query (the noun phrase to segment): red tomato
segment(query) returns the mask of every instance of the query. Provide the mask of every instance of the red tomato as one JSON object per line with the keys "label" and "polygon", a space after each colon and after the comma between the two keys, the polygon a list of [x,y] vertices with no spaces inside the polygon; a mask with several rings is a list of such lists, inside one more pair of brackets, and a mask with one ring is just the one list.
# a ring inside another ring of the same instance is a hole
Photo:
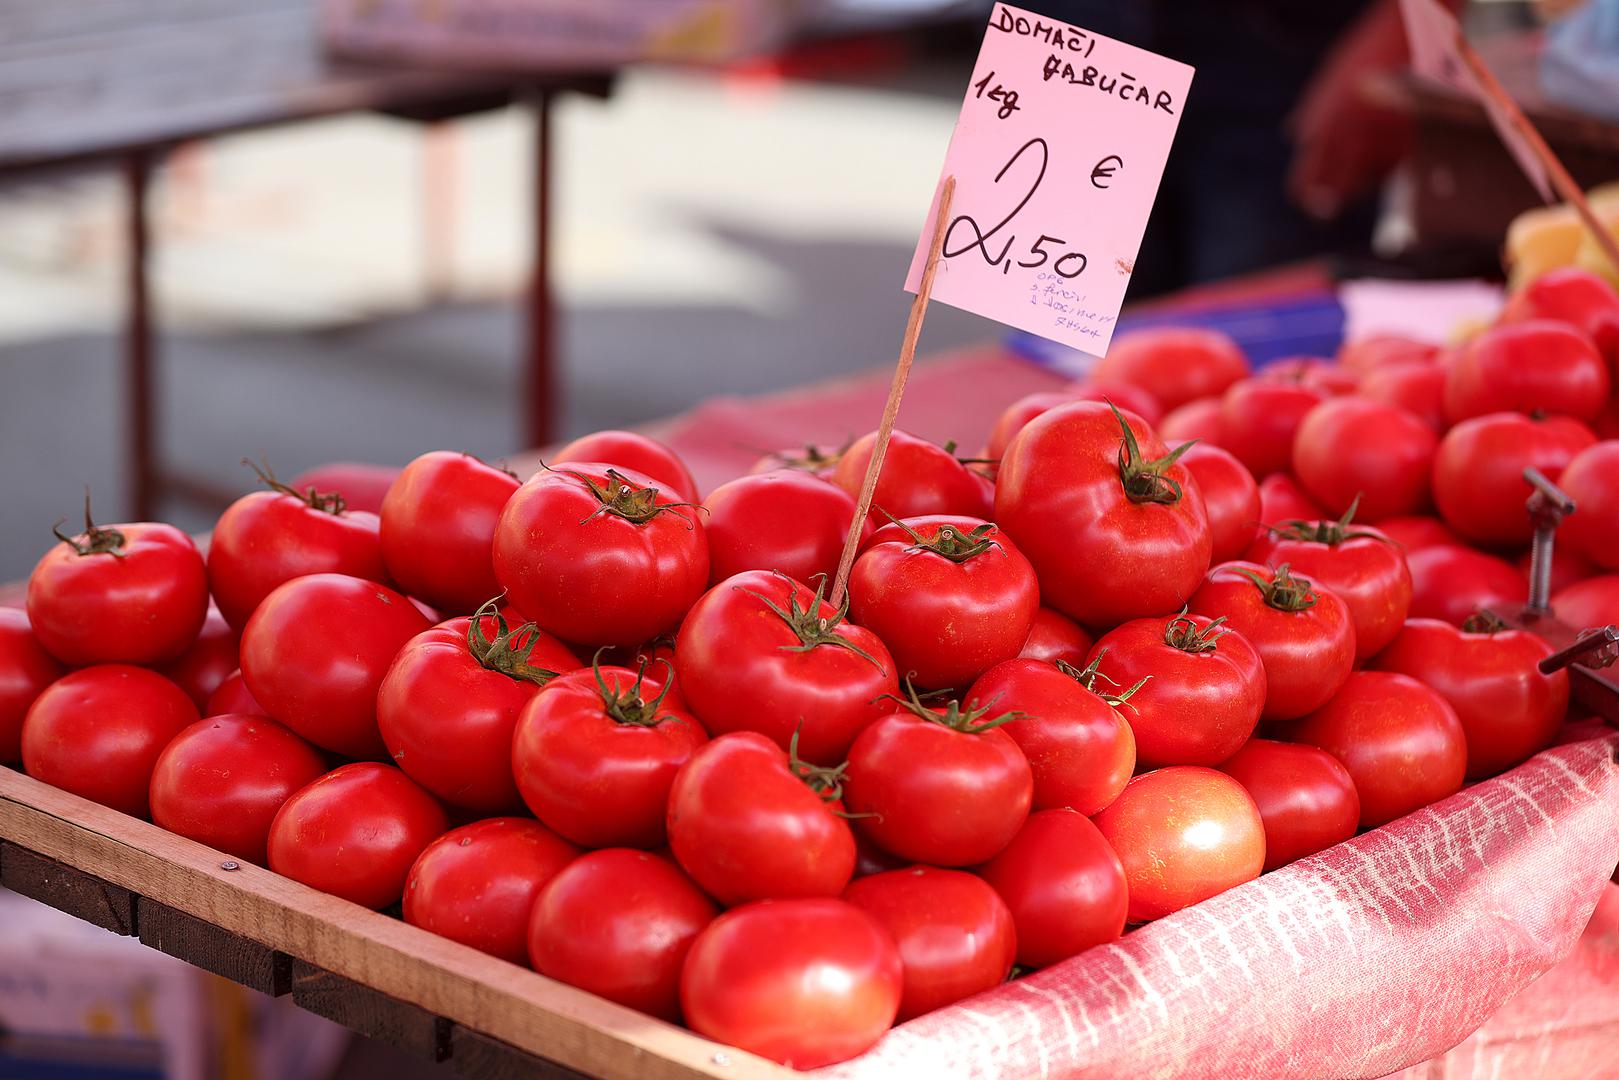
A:
{"label": "red tomato", "polygon": [[1437,518],[1422,514],[1386,519],[1378,525],[1378,531],[1409,554],[1432,547],[1465,545],[1465,541]]}
{"label": "red tomato", "polygon": [[842,898],[872,916],[893,939],[902,961],[904,981],[897,1022],[903,1022],[999,985],[1006,979],[1016,956],[1016,933],[1008,906],[986,881],[963,871],[917,866],[868,875],[852,882]]}
{"label": "red tomato", "polygon": [[1331,399],[1310,412],[1299,426],[1293,449],[1293,470],[1305,491],[1332,515],[1342,514],[1355,504],[1362,520],[1376,523],[1379,519],[1421,511],[1429,502],[1430,475],[1437,442],[1434,431],[1407,410],[1356,396]]}
{"label": "red tomato", "polygon": [[1386,365],[1416,362],[1432,363],[1439,356],[1439,346],[1393,335],[1377,335],[1354,342],[1345,342],[1339,349],[1338,360],[1345,368],[1364,374]]}
{"label": "red tomato", "polygon": [[1212,542],[1212,561],[1216,563],[1240,558],[1254,542],[1262,516],[1260,488],[1253,476],[1232,454],[1216,446],[1198,442],[1181,459],[1198,486],[1210,525]]}
{"label": "red tomato", "polygon": [[1215,567],[1190,602],[1190,611],[1211,618],[1220,618],[1252,645],[1264,668],[1266,689],[1262,720],[1292,720],[1323,705],[1348,678],[1355,660],[1355,629],[1347,604],[1328,589],[1315,587],[1309,579],[1292,575],[1286,563],[1273,569],[1249,562],[1234,562]]}
{"label": "red tomato", "polygon": [[1354,837],[1360,821],[1360,801],[1351,775],[1335,757],[1317,747],[1256,738],[1219,768],[1240,783],[1254,801],[1265,828],[1265,873]]}
{"label": "red tomato", "polygon": [[273,819],[268,840],[268,868],[297,881],[368,908],[381,909],[400,901],[411,866],[431,842],[446,831],[447,821],[439,803],[398,769],[372,762],[346,764],[320,777],[290,796]]}
{"label": "red tomato", "polygon": [[1459,628],[1433,619],[1410,619],[1399,637],[1375,659],[1377,668],[1410,676],[1439,693],[1454,709],[1466,736],[1468,779],[1482,779],[1510,769],[1551,744],[1562,723],[1570,697],[1567,671],[1544,675],[1535,666],[1554,650],[1531,632],[1507,629],[1497,620],[1480,617]]}
{"label": "red tomato", "polygon": [[1225,441],[1222,398],[1216,396],[1196,399],[1170,411],[1156,427],[1159,437],[1167,443],[1181,443],[1197,440],[1220,447]]}
{"label": "red tomato", "polygon": [[525,706],[560,673],[574,671],[582,665],[563,644],[529,624],[511,629],[501,616],[484,614],[494,610],[490,601],[476,619],[458,618],[431,628],[410,639],[394,658],[379,686],[376,703],[377,729],[394,762],[418,783],[446,803],[484,814],[511,811],[522,805],[513,775],[513,733]]}
{"label": "red tomato", "polygon": [[1018,714],[997,710],[999,714],[986,719],[989,709],[950,701],[937,711],[918,702],[913,700],[864,729],[850,748],[844,791],[857,828],[877,846],[901,858],[941,866],[966,866],[985,861],[1005,847],[1027,818],[1032,801],[1033,778],[1029,762],[1015,741],[999,726],[1018,719]]}
{"label": "red tomato", "polygon": [[1581,629],[1619,623],[1619,574],[1607,574],[1586,579],[1553,594],[1551,604],[1559,619],[1569,625]]}
{"label": "red tomato", "polygon": [[889,935],[873,917],[853,905],[838,899],[769,900],[742,907],[716,918],[693,943],[681,976],[680,999],[687,1023],[698,1034],[801,1070],[844,1061],[869,1049],[892,1025],[903,994],[902,958]]}
{"label": "red tomato", "polygon": [[1463,783],[1468,754],[1465,732],[1453,709],[1437,692],[1404,675],[1379,671],[1355,672],[1329,704],[1299,722],[1287,732],[1290,740],[1322,748],[1340,761],[1352,776],[1361,804],[1360,827],[1374,828],[1459,792]]}
{"label": "red tomato", "polygon": [[586,848],[617,847],[657,848],[665,842],[670,790],[677,772],[707,740],[707,734],[687,710],[669,704],[663,686],[644,687],[642,677],[632,670],[596,666],[555,679],[524,708],[509,743],[512,767],[523,799],[540,820],[566,838]]}
{"label": "red tomato", "polygon": [[70,666],[115,663],[154,665],[176,660],[195,641],[208,610],[208,587],[203,558],[190,538],[170,525],[145,523],[99,527],[90,522],[87,498],[85,533],[70,537],[55,529],[59,541],[38,561],[29,578],[26,604],[34,637],[53,657]]}
{"label": "red tomato", "polygon": [[1259,483],[1260,509],[1260,521],[1265,524],[1274,524],[1294,520],[1312,521],[1327,517],[1326,513],[1299,485],[1296,479],[1289,473],[1278,473],[1267,477]]}
{"label": "red tomato", "polygon": [[[1599,572],[1598,567],[1583,556],[1574,552],[1569,544],[1561,543],[1563,532],[1559,529],[1559,543],[1554,546],[1549,586],[1552,593],[1558,592]],[[1530,581],[1533,551],[1525,551],[1514,563],[1526,582]]]}
{"label": "red tomato", "polygon": [[1149,424],[1156,426],[1163,417],[1164,409],[1155,396],[1142,387],[1119,381],[1096,380],[1087,378],[1070,383],[1065,389],[1075,400],[1109,402],[1141,417]]}
{"label": "red tomato", "polygon": [[856,844],[839,805],[841,771],[808,767],[756,732],[740,732],[723,736],[697,749],[676,775],[668,799],[667,833],[676,860],[706,891],[728,906],[767,897],[838,896],[849,883],[856,860]]}
{"label": "red tomato", "polygon": [[1482,609],[1514,610],[1527,600],[1527,581],[1513,565],[1500,558],[1466,547],[1452,545],[1433,547],[1410,552],[1406,558],[1413,586],[1409,617],[1438,619],[1457,626]]}
{"label": "red tomato", "polygon": [[750,469],[750,473],[770,472],[780,470],[800,471],[830,481],[840,459],[852,443],[852,438],[841,447],[813,444],[789,450],[772,451],[761,457]]}
{"label": "red tomato", "polygon": [[1231,756],[1253,734],[1266,700],[1266,675],[1256,648],[1240,633],[1216,620],[1184,614],[1172,617],[1140,619],[1123,624],[1098,640],[1091,653],[1093,663],[1103,658],[1119,684],[1129,686],[1148,680],[1129,698],[1127,718],[1135,738],[1139,763],[1151,765],[1214,765]]}
{"label": "red tomato", "polygon": [[312,487],[322,491],[340,495],[351,510],[379,514],[387,490],[401,470],[397,467],[357,462],[340,461],[321,464],[301,472],[287,485],[300,493]]}
{"label": "red tomato", "polygon": [[709,581],[713,584],[747,570],[778,571],[798,580],[809,581],[819,574],[834,575],[856,508],[855,500],[839,487],[802,471],[778,470],[743,476],[718,487],[708,496],[706,524],[710,553]]}
{"label": "red tomato", "polygon": [[382,758],[388,753],[377,728],[377,694],[385,674],[402,647],[430,624],[403,595],[373,582],[337,574],[315,574],[293,579],[276,588],[259,606],[243,631],[241,655],[242,671],[248,690],[270,715],[319,747],[353,758]]}
{"label": "red tomato", "polygon": [[1566,519],[1558,531],[1559,551],[1564,545],[1604,569],[1619,570],[1619,440],[1607,440],[1581,451],[1569,462],[1556,480],[1562,489],[1576,503],[1577,511]]}
{"label": "red tomato", "polygon": [[1358,525],[1351,528],[1354,507],[1338,521],[1289,521],[1286,527],[1261,535],[1247,555],[1250,561],[1271,566],[1289,565],[1293,572],[1336,594],[1347,605],[1355,628],[1357,663],[1375,654],[1397,635],[1412,604],[1412,577],[1401,549],[1377,529]]}
{"label": "red tomato", "polygon": [[153,769],[161,752],[177,734],[199,719],[196,707],[183,691],[159,674],[129,665],[113,664],[88,667],[65,675],[40,693],[28,710],[21,731],[21,759],[26,773],[41,781],[132,816],[147,817]]}
{"label": "red tomato", "polygon": [[404,468],[383,497],[380,519],[381,551],[389,574],[403,591],[449,613],[466,615],[501,592],[489,557],[496,526],[504,506],[519,486],[516,476],[506,469],[488,464],[468,454],[436,450],[416,458]]}
{"label": "red tomato", "polygon": [[1607,364],[1587,334],[1565,323],[1538,319],[1497,326],[1475,337],[1448,366],[1444,392],[1445,414],[1452,423],[1500,411],[1542,412],[1566,415],[1587,421],[1596,417],[1606,403],[1611,385]]}
{"label": "red tomato", "polygon": [[187,692],[199,709],[205,708],[209,699],[239,666],[239,635],[215,608],[209,606],[202,627],[190,646],[176,659],[162,669],[163,674]]}
{"label": "red tomato", "polygon": [[336,573],[378,582],[389,580],[381,550],[379,516],[368,512],[349,509],[341,494],[317,492],[313,487],[302,493],[276,480],[272,472],[253,467],[270,490],[246,494],[225,510],[211,533],[207,563],[208,586],[221,613],[232,626],[242,630],[261,601],[278,586],[302,575]]}
{"label": "red tomato", "polygon": [[1033,565],[1039,577],[1044,602],[1089,626],[1111,626],[1131,618],[1178,610],[1207,570],[1212,550],[1211,528],[1195,479],[1178,459],[1184,448],[1170,453],[1143,422],[1102,404],[1080,402],[1054,409],[1031,422],[1012,444],[1002,462],[996,489],[996,520]]}
{"label": "red tomato", "polygon": [[[1503,323],[1546,319],[1570,324],[1587,334],[1612,365],[1619,363],[1619,296],[1607,280],[1589,271],[1574,267],[1563,267],[1546,272],[1511,296],[1500,318]],[[1619,376],[1619,366],[1614,373]]]}
{"label": "red tomato", "polygon": [[529,926],[528,953],[534,968],[542,974],[672,1023],[680,1017],[680,980],[683,965],[698,935],[713,921],[719,910],[674,863],[648,852],[624,848],[613,848],[585,853],[555,875],[539,892]]}
{"label": "red tomato", "polygon": [[1298,386],[1314,391],[1323,397],[1354,393],[1359,388],[1359,374],[1328,358],[1303,356],[1274,360],[1259,369],[1254,377],[1267,382]]}
{"label": "red tomato", "polygon": [[[1555,483],[1566,466],[1582,451],[1596,443],[1595,436],[1581,422],[1565,417],[1536,419],[1514,411],[1471,418],[1453,426],[1440,443],[1433,465],[1433,494],[1439,512],[1449,526],[1467,540],[1481,545],[1506,546],[1528,543],[1534,532],[1525,505],[1533,490],[1522,474],[1526,467],[1535,467]],[[1619,481],[1610,485],[1619,494]]]}
{"label": "red tomato", "polygon": [[1436,363],[1419,361],[1383,365],[1366,374],[1360,384],[1359,393],[1367,398],[1403,408],[1437,431],[1443,431],[1445,427],[1443,400],[1446,372],[1444,367]]}
{"label": "red tomato", "polygon": [[1279,382],[1261,377],[1250,377],[1234,384],[1226,390],[1221,400],[1221,430],[1224,436],[1219,445],[1233,454],[1254,476],[1260,478],[1290,469],[1295,434],[1306,415],[1324,400],[1325,394],[1294,382]]}
{"label": "red tomato", "polygon": [[1081,398],[1070,389],[1035,392],[1019,399],[1002,411],[991,430],[985,444],[984,457],[997,460],[1003,456],[1006,448],[1012,440],[1030,421],[1052,408],[1078,400],[1096,400],[1092,398]]}
{"label": "red tomato", "polygon": [[27,710],[45,689],[64,674],[62,666],[41,647],[32,634],[26,613],[20,609],[0,607],[0,764],[20,761],[22,727]]}
{"label": "red tomato", "polygon": [[1575,628],[1603,627],[1609,623],[1619,623],[1619,573],[1604,573],[1593,578],[1586,578],[1551,594],[1551,606],[1557,613],[1557,618]]}
{"label": "red tomato", "polygon": [[322,756],[304,740],[265,716],[225,715],[200,720],[180,732],[158,756],[150,782],[151,819],[161,827],[241,859],[261,865],[267,864],[266,848],[272,820],[289,797],[328,770]]}
{"label": "red tomato", "polygon": [[709,558],[705,529],[696,510],[668,499],[646,475],[592,463],[542,470],[511,497],[501,516],[493,544],[494,572],[513,604],[546,630],[566,640],[594,645],[634,645],[671,630],[708,584]]}
{"label": "red tomato", "polygon": [[1053,663],[1060,660],[1081,668],[1094,640],[1084,628],[1053,609],[1042,607],[1037,609],[1029,634],[1018,656]]}
{"label": "red tomato", "polygon": [[426,847],[410,869],[403,897],[403,919],[408,923],[508,961],[526,966],[531,913],[541,890],[580,854],[579,850],[535,821],[503,816],[479,821],[448,831]]}
{"label": "red tomato", "polygon": [[209,717],[228,714],[264,716],[268,715],[247,690],[244,680],[239,669],[230,674],[210,696],[202,712],[204,717]]}
{"label": "red tomato", "polygon": [[1027,639],[1040,603],[1040,586],[1032,566],[1008,537],[992,524],[973,517],[934,515],[896,521],[877,529],[853,565],[848,584],[851,617],[886,643],[898,668],[919,685],[932,688],[964,687],[995,664],[1016,657]]}
{"label": "red tomato", "polygon": [[1054,809],[1033,813],[1008,846],[978,871],[1005,903],[1015,924],[1016,960],[1025,967],[1048,967],[1097,945],[1115,940],[1122,934],[1129,906],[1124,868],[1117,854],[1086,815],[1072,810]]}
{"label": "red tomato", "polygon": [[1123,863],[1129,898],[1128,920],[1139,923],[1161,918],[1258,877],[1265,863],[1265,830],[1254,800],[1237,780],[1209,768],[1176,765],[1135,776],[1117,801],[1096,817],[1095,824]]}
{"label": "red tomato", "polygon": [[1160,327],[1122,335],[1096,363],[1090,373],[1093,379],[1129,383],[1149,391],[1166,411],[1197,399],[1216,395],[1249,373],[1247,360],[1234,340],[1217,331],[1186,327]]}
{"label": "red tomato", "polygon": [[699,501],[697,485],[686,465],[672,448],[645,435],[628,431],[608,430],[585,435],[568,444],[553,456],[551,464],[572,463],[603,463],[619,467],[620,472],[631,471],[649,478],[677,501],[693,505]]}
{"label": "red tomato", "polygon": [[749,730],[763,732],[785,750],[795,733],[799,735],[799,753],[808,761],[823,764],[840,762],[860,729],[888,710],[878,698],[899,692],[895,664],[884,644],[872,632],[842,621],[846,612],[823,602],[824,578],[813,592],[791,578],[753,570],[718,583],[694,605],[681,626],[675,647],[682,694],[710,734]]}
{"label": "red tomato", "polygon": [[[1038,660],[1020,658],[1004,662],[988,671],[972,685],[966,699],[971,706],[1026,714],[1003,728],[1026,756],[1033,776],[1033,809],[1069,808],[1092,815],[1113,801],[1129,780],[1136,763],[1135,737],[1118,707],[1126,705],[1131,691],[1113,695],[1106,691],[1107,678],[1095,670],[1079,671],[1072,665],[1060,668]],[[1104,681],[1104,689],[1094,689],[1097,677]]]}
{"label": "red tomato", "polygon": [[[883,512],[899,519],[931,514],[962,514],[982,518],[989,517],[989,500],[979,477],[967,469],[954,455],[952,448],[941,447],[895,428],[888,444],[873,499],[871,516],[875,525],[886,522]],[[854,499],[858,498],[875,444],[875,432],[858,438],[842,456],[831,479]]]}

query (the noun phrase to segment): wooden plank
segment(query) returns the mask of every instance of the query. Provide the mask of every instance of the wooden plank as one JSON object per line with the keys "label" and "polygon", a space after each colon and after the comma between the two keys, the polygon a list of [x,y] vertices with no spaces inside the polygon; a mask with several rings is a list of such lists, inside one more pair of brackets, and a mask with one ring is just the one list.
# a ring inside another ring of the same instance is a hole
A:
{"label": "wooden plank", "polygon": [[581,1074],[456,1024],[451,1034],[451,1062],[457,1074],[477,1080],[584,1080]]}
{"label": "wooden plank", "polygon": [[444,1061],[450,1053],[450,1022],[421,1008],[300,960],[292,960],[291,989],[294,1004],[364,1035],[387,1043],[415,1056],[436,1062]]}
{"label": "wooden plank", "polygon": [[247,863],[234,871],[221,870],[221,853],[0,767],[0,837],[263,945],[587,1075],[655,1080],[727,1077],[736,1080],[785,1080],[798,1074],[758,1057],[701,1038],[689,1032],[315,890]]}
{"label": "wooden plank", "polygon": [[290,957],[174,908],[146,898],[139,905],[139,937],[142,943],[210,972],[272,996],[281,996],[291,989],[292,961]]}
{"label": "wooden plank", "polygon": [[80,919],[122,935],[134,935],[137,929],[136,896],[129,891],[58,861],[17,845],[0,841],[0,886],[48,905]]}

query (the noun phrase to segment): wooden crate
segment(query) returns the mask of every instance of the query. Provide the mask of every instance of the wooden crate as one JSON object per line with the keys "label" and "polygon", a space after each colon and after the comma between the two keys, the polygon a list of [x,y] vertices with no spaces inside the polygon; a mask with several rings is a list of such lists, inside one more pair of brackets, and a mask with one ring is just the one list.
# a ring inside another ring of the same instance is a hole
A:
{"label": "wooden crate", "polygon": [[720,1044],[306,886],[17,773],[0,767],[0,885],[270,995],[291,994],[296,1004],[351,1028],[481,1079],[588,1076],[645,1080],[783,1080],[798,1074],[760,1058]]}

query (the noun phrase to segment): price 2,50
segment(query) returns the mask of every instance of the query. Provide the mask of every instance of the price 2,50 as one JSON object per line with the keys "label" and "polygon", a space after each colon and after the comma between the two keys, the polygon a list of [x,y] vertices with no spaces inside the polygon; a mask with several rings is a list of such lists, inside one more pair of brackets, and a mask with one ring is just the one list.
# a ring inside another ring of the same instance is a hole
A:
{"label": "price 2,50", "polygon": [[[996,224],[986,231],[970,214],[962,214],[952,219],[946,233],[941,252],[943,259],[955,258],[976,249],[991,267],[998,266],[1008,275],[1014,266],[1026,269],[1038,269],[1050,265],[1050,270],[1061,277],[1071,279],[1081,275],[1089,262],[1082,252],[1061,249],[1068,243],[1063,238],[1042,234],[1027,247],[1025,256],[1014,261],[1010,257],[1019,240],[1015,234],[1007,233],[997,252],[991,250],[990,241],[999,237],[1031,200],[1045,177],[1049,163],[1049,146],[1042,137],[1034,137],[1021,146],[994,177],[997,186],[1030,149],[1037,150],[1039,166],[1032,183],[1013,208]],[[966,229],[972,235],[959,246],[954,246],[958,230]]]}

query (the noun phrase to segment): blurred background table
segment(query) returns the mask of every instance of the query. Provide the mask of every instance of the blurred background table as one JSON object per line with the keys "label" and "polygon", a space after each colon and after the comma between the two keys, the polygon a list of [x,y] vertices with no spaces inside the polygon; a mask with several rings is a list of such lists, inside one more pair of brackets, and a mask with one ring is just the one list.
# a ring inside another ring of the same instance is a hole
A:
{"label": "blurred background table", "polygon": [[[1411,114],[1416,122],[1415,143],[1409,165],[1412,179],[1410,217],[1417,245],[1410,260],[1469,273],[1496,265],[1502,238],[1509,223],[1523,208],[1540,204],[1540,198],[1496,134],[1480,104],[1446,87],[1405,72],[1368,78],[1364,90],[1369,99]],[[1475,43],[1479,54],[1581,185],[1588,188],[1619,177],[1619,126],[1594,115],[1575,111],[1548,98],[1539,72],[1545,35],[1539,30],[1496,33]]]}
{"label": "blurred background table", "polygon": [[368,109],[430,123],[528,101],[536,115],[532,192],[533,267],[526,299],[527,343],[521,396],[529,442],[548,442],[554,418],[554,338],[548,252],[552,144],[548,119],[553,97],[568,90],[605,96],[611,81],[605,73],[469,73],[359,64],[327,58],[320,49],[316,0],[260,0],[246,5],[225,0],[77,0],[69,5],[0,0],[0,173],[88,163],[116,163],[125,187],[125,320],[123,332],[127,465],[134,517],[150,518],[162,489],[184,492],[196,483],[165,469],[157,453],[159,415],[153,390],[157,338],[147,269],[154,240],[146,211],[152,168],[164,155],[191,140]]}

